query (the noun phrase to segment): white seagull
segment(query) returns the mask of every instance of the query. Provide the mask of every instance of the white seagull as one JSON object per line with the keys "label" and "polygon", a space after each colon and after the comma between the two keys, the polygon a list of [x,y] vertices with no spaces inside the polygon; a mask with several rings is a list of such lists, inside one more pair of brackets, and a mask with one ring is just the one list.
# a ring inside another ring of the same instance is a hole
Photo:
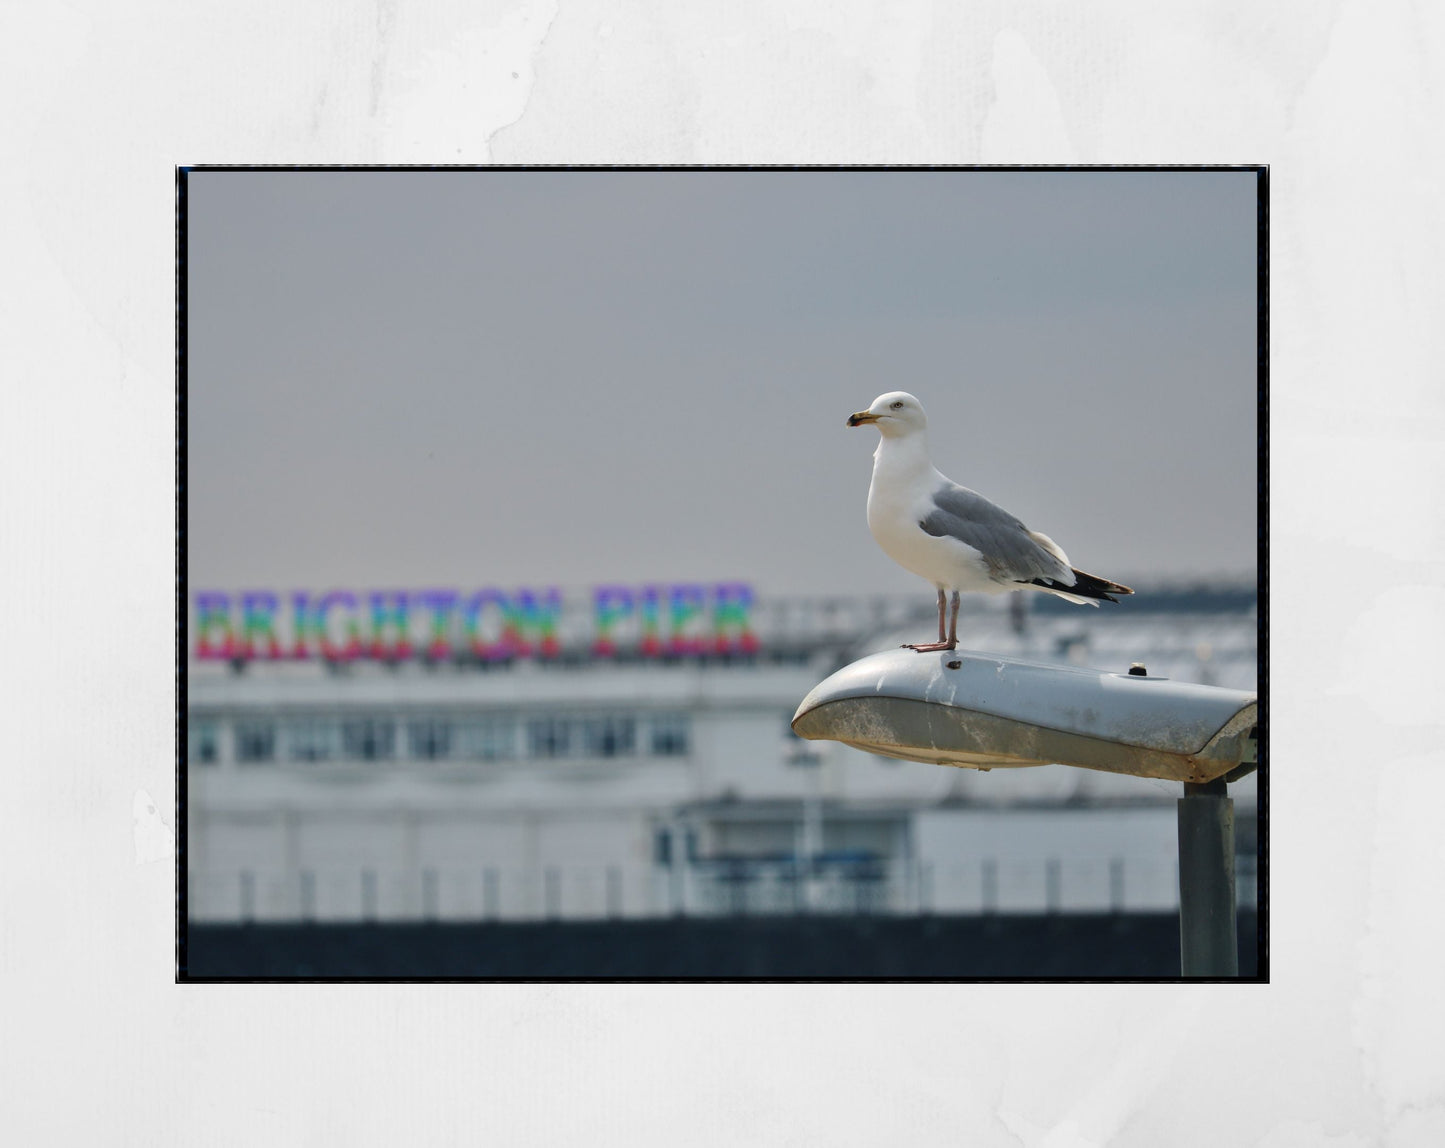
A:
{"label": "white seagull", "polygon": [[[1132,594],[1130,588],[1074,569],[1060,546],[979,494],[953,482],[934,468],[928,456],[925,412],[917,397],[897,390],[877,397],[868,409],[850,414],[847,426],[874,424],[881,433],[866,507],[869,529],[882,549],[899,564],[937,587],[939,641],[904,646],[921,652],[956,649],[960,591],[1000,593],[1036,589],[1076,603],[1098,606],[1100,599],[1117,602],[1113,594]],[[952,593],[950,619],[945,637],[945,604],[947,591]]]}

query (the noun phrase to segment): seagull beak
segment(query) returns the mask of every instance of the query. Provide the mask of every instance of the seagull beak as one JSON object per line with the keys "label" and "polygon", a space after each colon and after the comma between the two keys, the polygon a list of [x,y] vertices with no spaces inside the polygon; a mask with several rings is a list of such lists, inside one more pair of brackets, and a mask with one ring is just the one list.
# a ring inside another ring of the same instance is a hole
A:
{"label": "seagull beak", "polygon": [[847,423],[848,427],[855,427],[867,423],[876,422],[879,416],[865,410],[851,414],[848,418]]}

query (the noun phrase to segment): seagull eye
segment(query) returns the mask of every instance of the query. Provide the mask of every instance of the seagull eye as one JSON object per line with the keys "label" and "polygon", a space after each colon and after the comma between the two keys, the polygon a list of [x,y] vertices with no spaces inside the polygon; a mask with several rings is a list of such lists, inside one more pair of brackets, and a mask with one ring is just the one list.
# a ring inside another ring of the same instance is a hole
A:
{"label": "seagull eye", "polygon": [[894,401],[891,405],[891,409],[898,410],[904,408],[904,402],[900,400],[898,401]]}

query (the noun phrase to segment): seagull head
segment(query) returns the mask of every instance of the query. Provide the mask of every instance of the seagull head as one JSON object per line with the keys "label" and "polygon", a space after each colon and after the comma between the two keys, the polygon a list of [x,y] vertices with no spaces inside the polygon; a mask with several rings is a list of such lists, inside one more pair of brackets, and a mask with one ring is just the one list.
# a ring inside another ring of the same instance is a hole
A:
{"label": "seagull head", "polygon": [[923,431],[926,426],[926,416],[920,401],[911,394],[899,390],[881,395],[865,410],[852,413],[847,420],[847,426],[854,427],[866,424],[875,424],[884,437],[896,437]]}

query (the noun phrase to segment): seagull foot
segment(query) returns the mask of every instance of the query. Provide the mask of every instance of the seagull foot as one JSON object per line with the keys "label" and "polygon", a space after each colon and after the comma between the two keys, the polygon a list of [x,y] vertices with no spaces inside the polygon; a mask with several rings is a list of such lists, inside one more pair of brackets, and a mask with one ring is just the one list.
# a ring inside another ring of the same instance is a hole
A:
{"label": "seagull foot", "polygon": [[900,648],[910,649],[919,652],[930,652],[951,651],[957,648],[957,641],[951,642],[939,642],[924,644],[905,644]]}

